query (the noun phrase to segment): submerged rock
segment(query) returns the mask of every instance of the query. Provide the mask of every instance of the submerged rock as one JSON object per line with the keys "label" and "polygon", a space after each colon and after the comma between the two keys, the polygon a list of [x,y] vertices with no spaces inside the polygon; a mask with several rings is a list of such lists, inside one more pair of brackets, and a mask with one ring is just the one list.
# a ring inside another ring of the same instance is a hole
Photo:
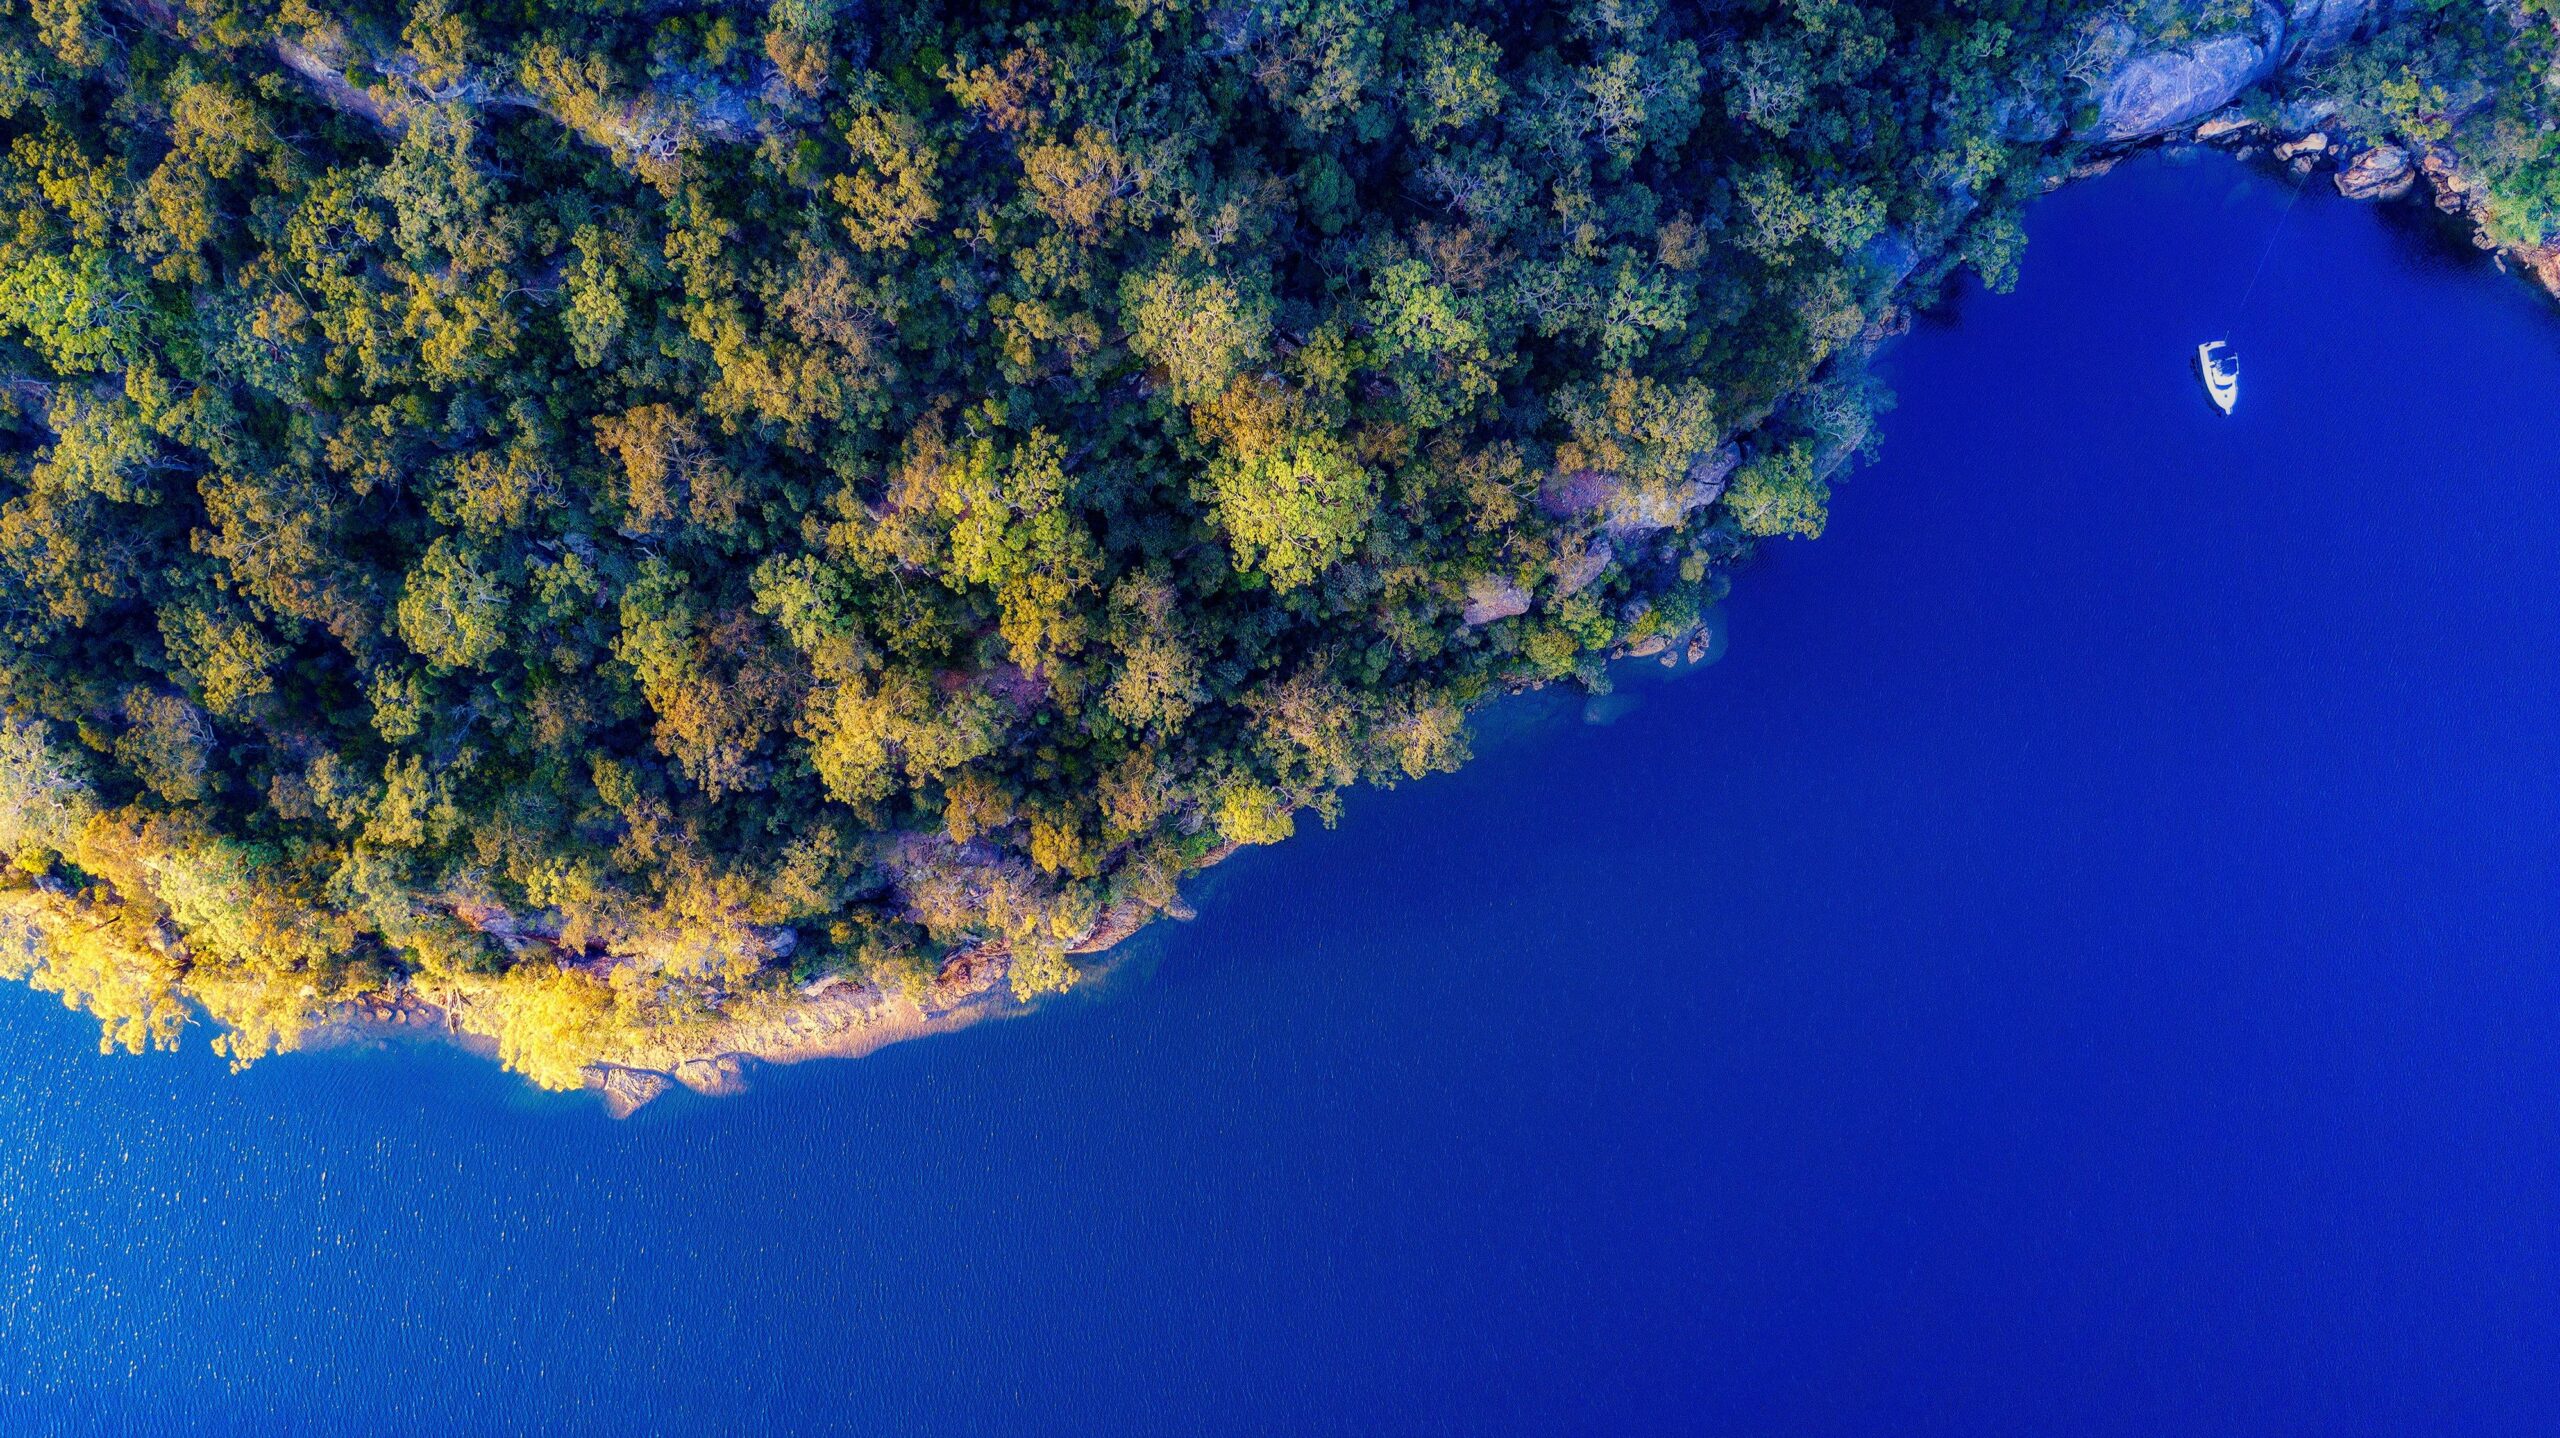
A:
{"label": "submerged rock", "polygon": [[732,1053],[708,1058],[689,1060],[677,1065],[673,1078],[688,1088],[707,1096],[724,1097],[744,1093],[748,1087],[745,1077],[746,1060],[740,1055]]}
{"label": "submerged rock", "polygon": [[583,1072],[588,1087],[600,1094],[608,1114],[616,1118],[626,1118],[673,1087],[674,1080],[664,1073],[612,1064],[590,1064]]}

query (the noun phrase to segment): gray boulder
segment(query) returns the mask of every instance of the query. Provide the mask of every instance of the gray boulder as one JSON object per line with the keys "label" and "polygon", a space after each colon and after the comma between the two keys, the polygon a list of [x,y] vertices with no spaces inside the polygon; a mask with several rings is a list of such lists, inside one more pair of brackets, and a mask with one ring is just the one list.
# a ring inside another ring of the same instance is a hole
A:
{"label": "gray boulder", "polygon": [[[1547,513],[1561,519],[1596,517],[1604,533],[1613,541],[1622,541],[1676,526],[1720,497],[1726,480],[1738,463],[1738,450],[1730,443],[1694,456],[1682,476],[1669,482],[1639,485],[1608,471],[1586,470],[1555,474],[1541,487],[1540,504]],[[1494,618],[1509,617],[1495,611],[1508,601],[1490,579],[1480,578],[1470,583],[1468,615],[1482,611]],[[1469,617],[1469,624],[1488,622]]]}
{"label": "gray boulder", "polygon": [[2323,127],[2337,116],[2337,104],[2333,99],[2316,93],[2290,97],[2274,106],[2272,112],[2273,129],[2279,133],[2304,133]]}
{"label": "gray boulder", "polygon": [[1469,627],[1481,626],[1525,613],[1530,605],[1530,595],[1508,576],[1486,574],[1476,576],[1468,582],[1462,620]]}
{"label": "gray boulder", "polygon": [[2138,139],[2183,128],[2227,105],[2240,92],[2269,76],[2284,53],[2285,27],[2281,14],[2262,4],[2255,24],[2249,30],[2132,56],[2095,87],[2099,112],[2091,138],[2112,142]]}
{"label": "gray boulder", "polygon": [[1614,549],[1606,539],[1593,541],[1582,553],[1563,563],[1556,572],[1556,593],[1560,596],[1572,595],[1587,587],[1604,573],[1615,558]]}
{"label": "gray boulder", "polygon": [[1715,450],[1694,456],[1681,479],[1665,487],[1620,487],[1611,495],[1602,529],[1611,539],[1623,542],[1684,524],[1691,515],[1717,501],[1739,460],[1739,449],[1729,442]]}
{"label": "gray boulder", "polygon": [[2062,112],[2047,95],[2019,94],[2004,97],[1995,103],[1993,110],[1993,128],[2000,139],[2013,143],[2046,143],[2060,136],[2067,127]]}
{"label": "gray boulder", "polygon": [[2163,49],[2131,54],[2091,84],[2099,115],[2086,137],[2109,142],[2137,140],[2181,129],[2218,110],[2284,65],[2333,52],[2391,0],[2292,0],[2284,7],[2261,0],[2252,23],[2242,30]]}

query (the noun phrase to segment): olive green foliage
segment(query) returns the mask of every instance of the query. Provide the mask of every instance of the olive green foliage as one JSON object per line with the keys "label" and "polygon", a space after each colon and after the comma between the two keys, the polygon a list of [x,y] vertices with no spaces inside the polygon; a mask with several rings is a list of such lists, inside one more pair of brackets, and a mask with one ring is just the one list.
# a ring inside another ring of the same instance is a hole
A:
{"label": "olive green foliage", "polygon": [[2356,138],[2455,155],[2478,194],[2475,216],[2485,237],[2500,245],[2544,245],[2560,238],[2560,135],[2555,135],[2550,78],[2560,64],[2560,7],[2547,0],[2482,5],[2456,0],[2415,0],[2390,9],[2379,26],[2331,59],[2316,78],[2320,92],[2338,103],[2337,126]]}
{"label": "olive green foliage", "polygon": [[[406,985],[438,998],[538,1081],[837,972],[918,993],[947,949],[1001,938],[1026,995],[1073,981],[1071,949],[1101,922],[1175,904],[1173,880],[1229,845],[1276,842],[1345,789],[1454,767],[1470,706],[1688,623],[1755,537],[1819,532],[1827,469],[1868,433],[1853,372],[1916,254],[1923,288],[1961,264],[2014,269],[2017,204],[2069,157],[2003,134],[2003,97],[2073,101],[2068,54],[2090,7],[2030,0],[1479,3],[1475,0],[1028,0],[988,5],[274,0],[0,0],[0,837],[15,865],[5,966],[100,1014],[114,1043],[168,1043],[190,1007],[217,1019],[237,1060],[287,1045],[335,1004]],[[1467,622],[1470,595],[1519,593],[1526,610]],[[1746,457],[1728,486],[1692,477],[1733,442]]]}
{"label": "olive green foliage", "polygon": [[1728,509],[1745,533],[1762,537],[1793,535],[1818,538],[1827,520],[1828,487],[1814,471],[1812,445],[1802,441],[1757,455],[1738,470],[1725,497]]}

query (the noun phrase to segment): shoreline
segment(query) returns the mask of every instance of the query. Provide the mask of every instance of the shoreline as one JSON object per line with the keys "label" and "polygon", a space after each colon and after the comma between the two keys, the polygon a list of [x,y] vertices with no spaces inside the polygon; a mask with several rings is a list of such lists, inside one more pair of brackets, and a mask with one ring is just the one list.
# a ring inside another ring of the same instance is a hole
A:
{"label": "shoreline", "polygon": [[[885,989],[874,980],[834,974],[690,1030],[654,1035],[642,1046],[599,1057],[583,1069],[585,1084],[613,1118],[625,1118],[679,1086],[713,1098],[744,1093],[752,1067],[865,1057],[893,1044],[959,1031],[989,1019],[1020,1017],[1039,1005],[1016,998],[1010,988],[1011,947],[1001,938],[981,941],[947,956],[935,978],[913,991]],[[2290,173],[2306,187],[2325,173],[2340,197],[2364,203],[2425,205],[2468,228],[2474,245],[2520,268],[2551,298],[2560,301],[2560,247],[2499,246],[2489,241],[2480,224],[2478,194],[2449,146],[2431,145],[2413,155],[2392,145],[2348,150],[2320,128],[2332,118],[2321,114],[2304,126],[2282,126],[2248,116],[2237,98],[2204,115],[2162,132],[2097,146],[2046,189],[2099,178],[2141,154],[2186,149],[2218,152]],[[409,986],[390,995],[347,1004],[298,1038],[289,1051],[306,1052],[395,1038],[448,1042],[479,1058],[497,1060],[499,1040],[471,1024],[468,1010]],[[1107,953],[1148,926],[1160,911],[1126,899],[1106,909],[1067,953],[1080,958]],[[1620,649],[1618,661],[1652,658],[1675,668],[1699,662],[1713,637],[1704,624],[1688,633],[1653,637]],[[1854,347],[1859,364],[1908,330],[1908,309],[1899,304]],[[1100,978],[1114,964],[1077,965],[1080,982]],[[1231,843],[1208,855],[1198,868],[1206,869],[1236,852]],[[1189,918],[1179,901],[1162,912]]]}
{"label": "shoreline", "polygon": [[[392,1037],[441,1039],[555,1089],[589,1088],[624,1115],[679,1084],[708,1095],[739,1092],[749,1065],[852,1056],[1036,1007],[1040,996],[1109,967],[1084,958],[1111,951],[1162,912],[1188,917],[1174,884],[1234,852],[1219,834],[1285,839],[1294,813],[1355,785],[1360,770],[1326,769],[1345,777],[1238,789],[1231,823],[1201,797],[1139,847],[1149,821],[1107,830],[1091,852],[1033,812],[923,809],[890,822],[868,812],[844,873],[818,870],[804,903],[702,909],[595,924],[550,886],[456,887],[428,905],[456,947],[401,949],[350,985],[322,976],[288,993],[248,942],[214,955],[257,975],[253,984],[214,969],[201,984],[176,911],[136,910],[107,967],[139,977],[96,1008],[127,1047],[166,1042],[199,1018],[228,1031],[233,1062]],[[1836,246],[1847,307],[1744,407],[1678,430],[1685,447],[1645,471],[1577,449],[1528,470],[1554,545],[1507,568],[1473,556],[1433,576],[1435,612],[1470,631],[1532,617],[1474,640],[1514,654],[1525,631],[1566,647],[1498,665],[1434,698],[1420,757],[1403,760],[1414,775],[1463,761],[1463,730],[1494,701],[1585,676],[1569,694],[1607,688],[1594,662],[1702,663],[1724,625],[1704,618],[1759,535],[1820,534],[1828,481],[1865,451],[1877,410],[1864,369],[1922,308],[1935,308],[1966,261],[1996,291],[2014,274],[2021,205],[2153,151],[2172,164],[2217,149],[2300,191],[2319,181],[2347,199],[2433,205],[2435,226],[2464,225],[2472,242],[2560,298],[2560,244],[2496,244],[2516,231],[2489,190],[2501,159],[2479,170],[2442,139],[2459,115],[2390,119],[2398,110],[2324,99],[2318,60],[2355,41],[2378,12],[2370,0],[2260,8],[2253,26],[2146,40],[2120,16],[2091,29],[2087,71],[2022,73],[1999,94],[1997,187],[1939,176],[1930,204],[1878,210]],[[28,912],[62,927],[159,882],[99,848],[113,885],[34,874]],[[941,693],[974,683],[1020,718],[1039,703],[1038,676],[1007,663],[936,672]],[[841,925],[820,942],[817,916],[853,909],[895,928],[886,940]],[[311,939],[310,953],[368,943],[362,923]],[[1957,239],[1979,220],[1993,237],[1990,264]],[[318,812],[288,784],[278,812]],[[1096,780],[1081,772],[1061,782],[1081,801]],[[1138,769],[1129,784],[1167,785],[1159,770]],[[1575,628],[1552,627],[1570,598]]]}
{"label": "shoreline", "polygon": [[[935,978],[915,991],[885,988],[871,979],[829,974],[780,997],[690,1029],[653,1036],[645,1045],[596,1059],[583,1069],[584,1089],[596,1094],[610,1116],[621,1120],[680,1086],[707,1097],[730,1097],[747,1091],[752,1067],[865,1057],[893,1044],[959,1031],[987,1020],[1025,1016],[1039,1005],[1016,998],[1010,987],[1011,949],[996,938],[964,948],[945,959]],[[493,1063],[500,1058],[497,1037],[471,1025],[469,1005],[446,1002],[413,985],[389,994],[345,1003],[303,1033],[285,1052],[302,1053],[394,1040],[441,1042]],[[1146,927],[1159,912],[1130,900],[1108,908],[1068,953],[1080,957],[1103,955]],[[1078,966],[1078,986],[1102,979],[1118,966],[1116,960]],[[1230,856],[1235,846],[1223,846],[1203,867]],[[1187,907],[1162,911],[1186,919]]]}
{"label": "shoreline", "polygon": [[[953,986],[937,981],[930,990],[946,1001],[919,1001],[869,982],[831,976],[801,990],[774,1013],[725,1019],[706,1025],[700,1042],[688,1044],[671,1035],[652,1051],[618,1054],[586,1065],[585,1089],[598,1095],[609,1115],[623,1119],[679,1085],[709,1097],[733,1096],[747,1090],[749,1066],[864,1057],[888,1045],[960,1030],[989,1018],[1018,1016],[1033,1007],[1014,999],[1005,986],[1008,964],[974,951],[949,962],[962,970]],[[287,1052],[304,1053],[390,1041],[442,1042],[480,1059],[498,1061],[499,1041],[469,1025],[460,1006],[450,1007],[409,989],[386,1001],[368,1000],[346,1004],[303,1034]]]}

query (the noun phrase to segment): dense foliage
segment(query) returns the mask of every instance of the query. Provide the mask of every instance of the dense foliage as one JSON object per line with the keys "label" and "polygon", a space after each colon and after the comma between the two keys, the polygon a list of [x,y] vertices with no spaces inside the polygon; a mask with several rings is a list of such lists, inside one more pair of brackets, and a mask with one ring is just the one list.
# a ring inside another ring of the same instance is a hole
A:
{"label": "dense foliage", "polygon": [[2401,0],[2353,47],[2342,51],[2308,77],[2315,93],[2338,107],[2331,126],[2364,140],[2433,149],[2460,157],[2463,187],[2475,197],[2470,211],[2484,239],[2501,246],[2541,246],[2560,233],[2560,131],[2548,110],[2553,77],[2560,74],[2560,0]]}
{"label": "dense foliage", "polygon": [[[1821,531],[1828,474],[1865,442],[1874,397],[1857,364],[1904,290],[1966,265],[2005,283],[2021,247],[2017,204],[2059,170],[2092,8],[2046,0],[1475,3],[1471,0],[1027,0],[1008,5],[280,0],[0,0],[0,842],[18,857],[9,969],[64,992],[137,1048],[206,1012],[245,1062],[352,997],[408,986],[469,1011],[519,1068],[565,1085],[585,1059],[833,973],[913,983],[957,943],[1001,940],[1022,993],[1069,983],[1078,941],[1173,902],[1176,877],[1227,845],[1274,842],[1344,789],[1457,764],[1470,705],[1686,635],[1752,539]],[[2149,6],[2128,10],[2152,34],[2245,22],[2249,7]],[[2428,62],[2423,26],[2377,95]]]}

